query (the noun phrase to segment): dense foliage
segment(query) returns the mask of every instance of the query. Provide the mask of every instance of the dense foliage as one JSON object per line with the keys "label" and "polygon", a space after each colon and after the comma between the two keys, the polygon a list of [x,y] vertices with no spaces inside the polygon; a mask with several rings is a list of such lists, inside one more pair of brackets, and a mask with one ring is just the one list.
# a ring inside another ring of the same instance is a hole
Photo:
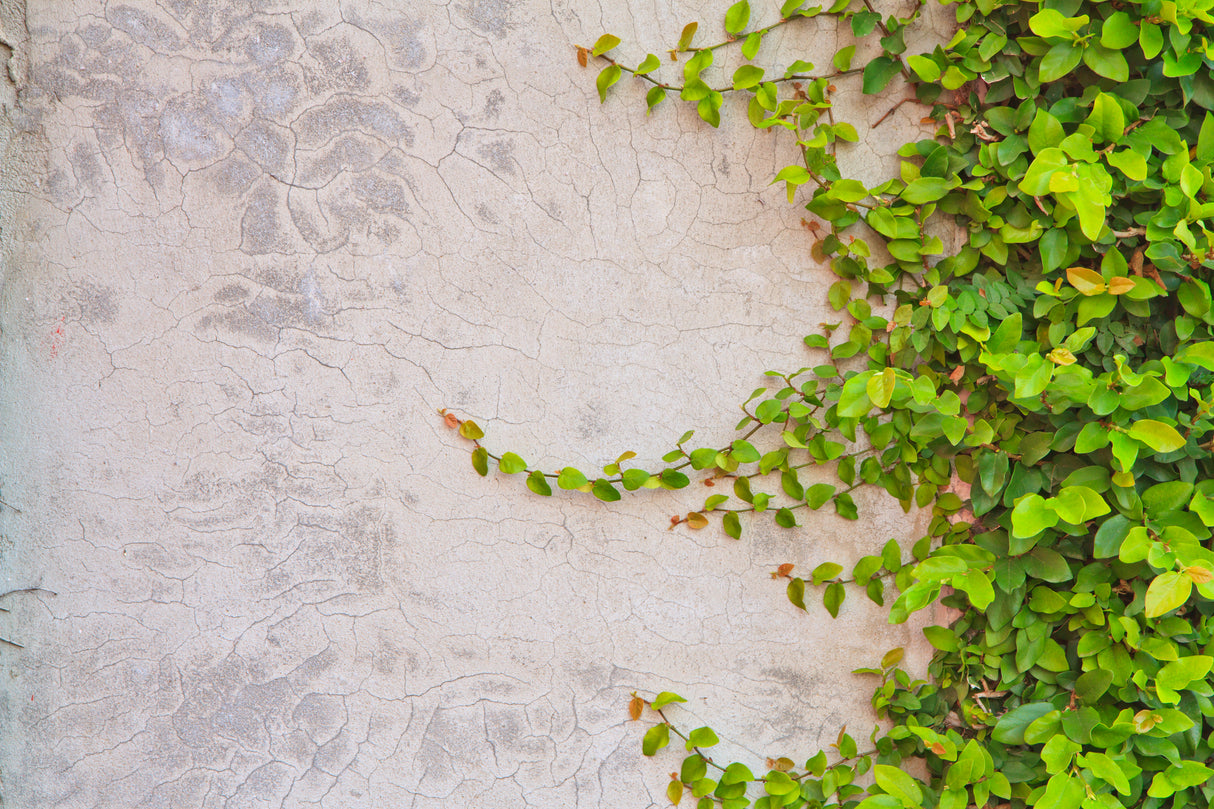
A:
{"label": "dense foliage", "polygon": [[[847,570],[828,562],[803,581],[784,568],[790,601],[805,610],[806,587],[820,586],[826,610],[836,614],[850,587],[889,607],[894,622],[939,600],[962,614],[952,625],[925,631],[936,651],[927,682],[900,671],[897,649],[881,662],[873,704],[886,723],[865,751],[847,734],[800,766],[782,757],[757,776],[743,763],[711,760],[717,737],[709,727],[682,732],[668,716],[676,694],[633,700],[633,713],[658,711],[642,747],[651,756],[678,735],[687,753],[667,795],[699,806],[917,808],[997,805],[1049,807],[1203,807],[1211,805],[1214,640],[1214,461],[1214,309],[1210,287],[1214,217],[1214,0],[955,2],[958,34],[930,53],[907,55],[903,36],[923,10],[892,17],[845,0],[823,9],[788,0],[773,24],[753,30],[747,0],[725,13],[726,41],[700,48],[689,24],[667,62],[650,53],[635,69],[611,56],[621,42],[608,34],[578,58],[606,60],[597,82],[602,97],[627,73],[649,82],[649,108],[675,93],[717,127],[725,93],[747,94],[751,125],[788,131],[804,158],[776,176],[820,223],[814,251],[838,276],[828,299],[844,320],[804,339],[819,365],[777,375],[745,404],[740,437],[727,447],[689,449],[687,434],[657,472],[625,467],[630,452],[592,479],[573,467],[543,473],[512,453],[490,454],[477,424],[447,417],[472,442],[477,472],[524,473],[533,492],[577,488],[610,502],[637,488],[683,488],[691,470],[732,480],[733,496],[715,494],[680,521],[697,530],[719,515],[727,535],[740,537],[745,512],[764,512],[791,529],[803,512],[829,506],[846,519],[858,517],[850,492],[862,485],[880,486],[901,503],[933,509],[931,529],[906,560],[896,542]],[[851,75],[871,94],[903,75],[940,125],[936,138],[903,146],[900,176],[874,187],[840,176],[834,150],[858,132],[832,115],[832,93]],[[838,51],[826,72],[801,59],[775,71],[757,65],[768,31],[818,17],[845,20],[858,40],[879,39],[880,54],[854,69],[855,44]],[[742,53],[731,80],[712,86],[714,54],[732,44]],[[945,257],[935,220],[959,224],[965,244]],[[806,470],[832,466],[839,483],[806,483]]]}

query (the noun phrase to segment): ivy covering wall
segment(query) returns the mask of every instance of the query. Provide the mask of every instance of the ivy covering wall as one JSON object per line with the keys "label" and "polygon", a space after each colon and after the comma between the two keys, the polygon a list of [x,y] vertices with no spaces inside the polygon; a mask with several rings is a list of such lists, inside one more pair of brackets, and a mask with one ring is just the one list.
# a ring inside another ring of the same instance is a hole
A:
{"label": "ivy covering wall", "polygon": [[[446,415],[473,445],[472,462],[478,473],[522,474],[533,493],[580,489],[608,502],[641,488],[686,488],[695,474],[720,479],[703,506],[673,521],[700,530],[719,518],[725,534],[739,540],[751,518],[794,529],[822,507],[856,520],[853,490],[879,486],[904,506],[932,509],[931,528],[907,557],[895,541],[850,568],[827,562],[803,577],[781,567],[791,604],[809,610],[815,588],[832,616],[855,594],[888,606],[894,623],[937,601],[960,612],[956,622],[924,631],[936,651],[927,681],[910,678],[896,649],[860,678],[884,724],[865,740],[841,732],[836,744],[804,761],[733,762],[714,758],[715,732],[681,727],[677,694],[634,697],[632,717],[653,719],[641,742],[649,756],[678,741],[682,761],[667,790],[672,803],[711,807],[1043,807],[1203,807],[1212,804],[1214,551],[1214,333],[1210,278],[1214,265],[1214,0],[955,2],[957,34],[929,53],[907,53],[905,37],[924,9],[889,15],[852,0],[820,8],[799,0],[755,11],[743,0],[725,10],[722,41],[700,45],[692,22],[663,59],[606,34],[577,58],[598,68],[597,88],[605,101],[630,73],[645,83],[648,108],[679,98],[717,127],[726,94],[746,96],[749,125],[794,139],[803,159],[775,175],[812,224],[812,252],[839,277],[828,293],[839,320],[809,333],[795,372],[769,372],[773,384],[747,400],[737,439],[725,447],[694,447],[687,433],[656,470],[635,468],[628,452],[596,474],[532,468],[519,454],[490,452],[479,425]],[[901,75],[938,125],[937,136],[902,146],[899,175],[874,186],[841,176],[835,157],[859,132],[834,114],[833,95],[849,80],[876,94]],[[767,53],[764,36],[782,25],[821,25],[823,19],[847,23],[858,41],[877,40],[880,53],[859,63],[852,43],[817,65],[805,54]],[[934,224],[951,221],[965,233],[961,248],[946,254]],[[713,66],[724,48],[738,48],[742,63],[729,74]],[[808,482],[817,467],[830,467],[835,483]]]}

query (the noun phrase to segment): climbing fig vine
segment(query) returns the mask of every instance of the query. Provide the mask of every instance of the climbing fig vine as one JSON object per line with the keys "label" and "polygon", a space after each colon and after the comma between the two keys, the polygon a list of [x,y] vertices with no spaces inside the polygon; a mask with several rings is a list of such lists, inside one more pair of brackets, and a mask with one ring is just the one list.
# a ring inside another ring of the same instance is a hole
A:
{"label": "climbing fig vine", "polygon": [[[802,610],[815,587],[832,616],[853,591],[888,607],[893,623],[938,601],[958,611],[957,621],[924,630],[935,651],[927,681],[899,669],[899,649],[863,672],[878,679],[871,703],[885,723],[860,743],[842,730],[835,744],[802,762],[783,757],[752,763],[714,759],[715,732],[680,727],[676,694],[632,699],[632,718],[652,717],[641,748],[653,756],[677,738],[684,758],[666,793],[671,801],[699,807],[914,809],[921,807],[1209,807],[1214,797],[1214,550],[1214,304],[1209,283],[1214,270],[1214,0],[953,1],[958,33],[928,53],[907,53],[905,34],[922,16],[921,2],[901,16],[878,12],[865,0],[838,0],[825,8],[793,0],[755,15],[743,0],[726,10],[722,42],[699,45],[694,22],[666,54],[626,60],[620,39],[608,34],[577,54],[581,64],[598,66],[597,88],[603,101],[630,75],[646,85],[649,110],[676,96],[718,127],[728,94],[744,98],[749,124],[795,140],[801,159],[774,175],[811,222],[812,253],[838,276],[827,295],[840,320],[805,337],[806,368],[776,373],[743,404],[737,439],[722,447],[695,447],[688,432],[655,470],[638,469],[627,452],[598,474],[533,468],[517,454],[490,452],[479,425],[445,414],[468,441],[477,473],[522,474],[533,493],[575,489],[609,502],[637,489],[684,489],[694,473],[718,481],[703,506],[671,522],[700,530],[718,518],[729,537],[740,538],[747,520],[767,518],[790,530],[811,510],[830,508],[848,520],[859,516],[851,493],[861,486],[880,486],[904,507],[931,508],[931,528],[907,556],[895,541],[851,567],[826,562],[803,579],[783,565],[789,601]],[[903,145],[899,175],[874,186],[842,176],[835,157],[859,132],[834,116],[833,96],[850,81],[869,95],[903,80],[939,127],[934,137]],[[781,63],[763,50],[767,34],[780,26],[821,24],[846,24],[869,59],[858,65],[856,43],[827,55],[792,54]],[[713,63],[730,47],[738,50],[731,75]],[[961,245],[946,251],[942,224],[957,228]],[[810,482],[809,470],[826,466],[836,482]]]}

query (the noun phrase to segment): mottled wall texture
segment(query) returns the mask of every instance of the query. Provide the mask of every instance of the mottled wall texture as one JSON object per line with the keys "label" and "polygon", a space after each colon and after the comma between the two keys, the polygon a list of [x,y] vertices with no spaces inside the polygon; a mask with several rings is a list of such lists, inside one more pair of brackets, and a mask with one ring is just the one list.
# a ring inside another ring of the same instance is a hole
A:
{"label": "mottled wall texture", "polygon": [[[600,466],[628,448],[653,463],[687,427],[706,441],[724,441],[763,369],[805,364],[800,338],[825,319],[825,272],[810,259],[810,236],[769,177],[793,156],[775,135],[753,133],[733,106],[719,131],[672,103],[645,118],[641,88],[627,80],[604,107],[573,49],[613,30],[631,59],[672,41],[687,20],[718,31],[718,0],[296,0],[7,0],[3,5],[2,307],[0,311],[0,591],[43,588],[4,596],[0,635],[25,647],[0,646],[0,795],[16,809],[173,807],[636,808],[660,805],[673,759],[644,760],[625,706],[631,691],[677,690],[690,700],[671,715],[693,726],[711,722],[742,756],[805,755],[833,740],[840,726],[871,727],[866,683],[847,674],[915,634],[856,602],[834,623],[821,608],[794,611],[768,573],[779,564],[853,559],[922,526],[872,494],[858,525],[820,514],[792,533],[757,524],[740,543],[716,530],[667,532],[670,515],[701,502],[705,491],[651,492],[607,507],[585,497],[536,498],[517,479],[479,478],[436,410],[447,406],[484,424],[492,445],[550,465]],[[907,105],[842,157],[852,171],[875,172],[923,113]],[[809,26],[799,35],[825,64],[843,33]],[[850,106],[862,131],[901,96]]]}

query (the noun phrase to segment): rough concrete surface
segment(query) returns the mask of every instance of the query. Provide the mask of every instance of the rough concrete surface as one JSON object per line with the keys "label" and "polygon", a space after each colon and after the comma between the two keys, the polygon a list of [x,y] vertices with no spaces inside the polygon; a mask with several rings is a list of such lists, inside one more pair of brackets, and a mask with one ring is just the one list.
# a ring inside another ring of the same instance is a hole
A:
{"label": "rough concrete surface", "polygon": [[[5,807],[646,807],[665,804],[664,782],[677,757],[641,758],[642,725],[626,721],[628,693],[674,689],[691,700],[671,713],[688,727],[711,723],[746,760],[811,754],[847,724],[862,736],[872,725],[867,683],[847,673],[914,637],[856,599],[834,623],[819,606],[799,614],[767,574],[779,564],[851,559],[922,527],[872,494],[857,525],[819,514],[791,533],[755,521],[741,543],[712,530],[667,532],[669,515],[697,506],[706,490],[644,494],[607,507],[583,496],[534,497],[515,479],[479,477],[435,410],[447,406],[487,427],[490,445],[548,464],[597,468],[627,448],[653,463],[685,428],[701,426],[704,441],[727,441],[741,402],[768,369],[804,365],[799,339],[826,318],[826,273],[809,259],[810,237],[769,177],[793,156],[775,135],[754,134],[734,107],[716,132],[673,102],[645,118],[641,88],[626,80],[604,107],[573,49],[613,30],[630,60],[669,45],[689,19],[716,32],[725,4],[639,0],[421,0],[406,3],[247,0],[6,0],[0,19],[4,29],[3,299],[0,314],[0,591],[44,588],[5,596],[0,635],[26,647],[0,646],[0,789]],[[843,157],[852,171],[877,173],[922,113],[907,106]],[[899,96],[852,106],[862,130]],[[812,34],[824,65],[841,37],[832,26]]]}

